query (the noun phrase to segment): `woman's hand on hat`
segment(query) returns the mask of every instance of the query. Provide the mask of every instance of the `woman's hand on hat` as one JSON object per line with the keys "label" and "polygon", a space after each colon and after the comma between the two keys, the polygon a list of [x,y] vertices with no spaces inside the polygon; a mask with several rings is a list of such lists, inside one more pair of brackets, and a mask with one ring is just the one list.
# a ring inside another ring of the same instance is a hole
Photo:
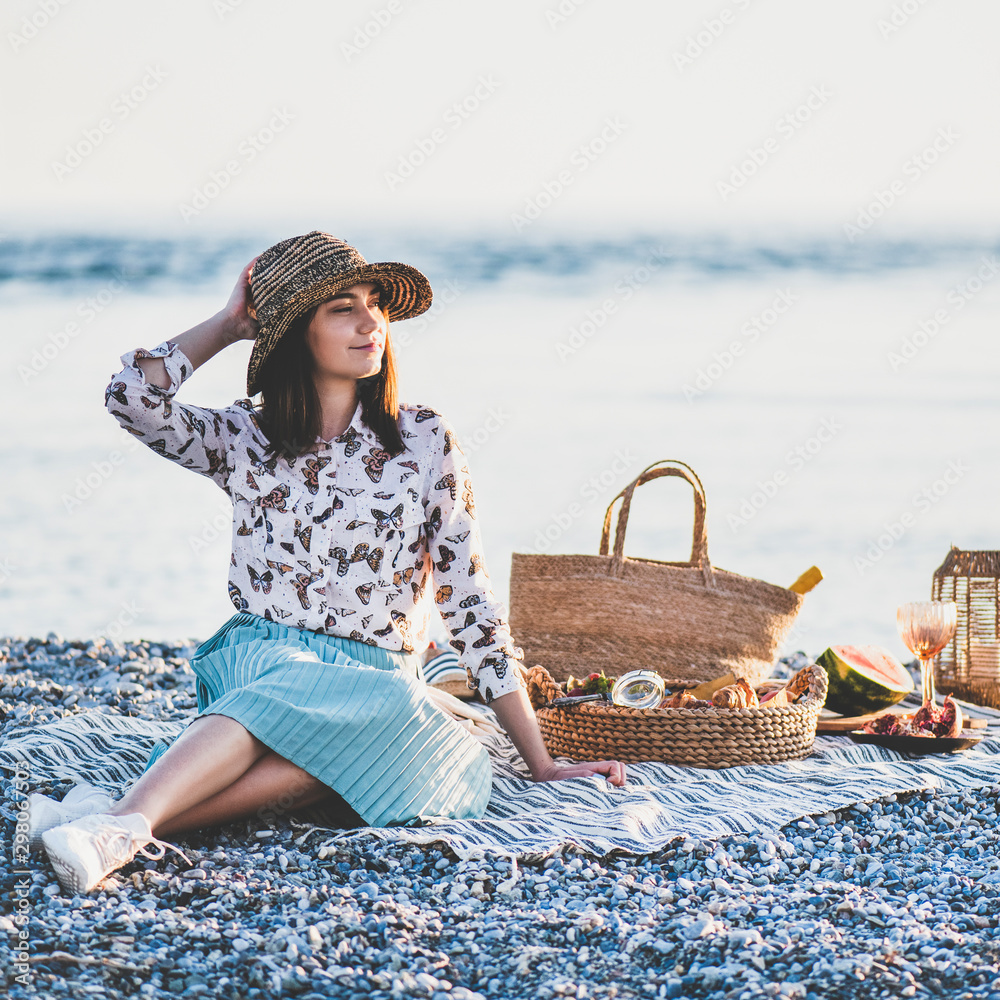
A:
{"label": "woman's hand on hat", "polygon": [[620,787],[624,786],[626,782],[626,772],[625,765],[617,761],[601,761],[597,762],[584,762],[568,764],[554,762],[539,773],[533,776],[533,780],[539,782],[560,780],[578,777],[588,777],[598,775],[604,775],[611,784]]}
{"label": "woman's hand on hat", "polygon": [[259,325],[255,317],[249,281],[257,256],[243,268],[224,311],[226,318],[230,339],[234,341],[243,339],[254,340],[259,333]]}

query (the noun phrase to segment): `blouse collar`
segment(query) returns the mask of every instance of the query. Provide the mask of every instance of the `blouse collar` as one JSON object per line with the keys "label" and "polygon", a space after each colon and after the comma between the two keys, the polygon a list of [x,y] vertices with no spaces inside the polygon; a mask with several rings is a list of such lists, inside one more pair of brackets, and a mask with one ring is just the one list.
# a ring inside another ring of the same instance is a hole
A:
{"label": "blouse collar", "polygon": [[317,446],[321,448],[329,448],[335,442],[339,444],[348,444],[354,441],[360,440],[374,446],[378,445],[378,439],[374,432],[362,419],[362,404],[359,400],[348,427],[344,432],[332,439],[327,440],[318,435],[316,439]]}

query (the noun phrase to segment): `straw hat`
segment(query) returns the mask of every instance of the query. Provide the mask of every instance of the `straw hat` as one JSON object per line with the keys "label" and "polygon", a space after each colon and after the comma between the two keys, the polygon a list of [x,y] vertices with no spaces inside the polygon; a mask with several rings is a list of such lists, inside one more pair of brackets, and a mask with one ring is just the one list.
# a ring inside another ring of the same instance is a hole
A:
{"label": "straw hat", "polygon": [[254,395],[259,389],[259,373],[269,354],[297,317],[347,287],[362,282],[376,282],[385,292],[384,306],[391,322],[413,317],[428,309],[432,301],[432,291],[427,278],[418,270],[408,265],[394,262],[367,263],[360,253],[344,241],[318,230],[307,234],[284,240],[265,250],[256,260],[250,278],[250,288],[253,304],[252,312],[260,326],[249,361],[247,376],[247,394]]}

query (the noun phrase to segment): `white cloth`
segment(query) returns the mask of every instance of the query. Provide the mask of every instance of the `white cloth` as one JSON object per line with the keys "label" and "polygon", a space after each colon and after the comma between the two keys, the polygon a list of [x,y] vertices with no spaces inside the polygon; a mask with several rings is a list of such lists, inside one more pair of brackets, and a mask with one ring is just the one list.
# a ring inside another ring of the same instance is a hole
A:
{"label": "white cloth", "polygon": [[[139,348],[122,355],[123,371],[113,377],[106,394],[106,405],[122,426],[158,454],[211,479],[225,491],[235,506],[228,590],[234,607],[289,626],[345,637],[393,650],[418,653],[427,648],[430,617],[436,609],[444,620],[469,680],[487,702],[522,685],[517,662],[524,654],[510,639],[506,606],[494,597],[485,563],[468,467],[451,425],[435,410],[419,405],[399,405],[399,426],[407,451],[390,459],[372,430],[362,420],[360,402],[346,431],[329,442],[317,437],[315,452],[292,459],[266,457],[268,441],[258,425],[252,402],[244,398],[221,410],[176,403],[174,394],[195,369],[181,349],[168,341],[151,350]],[[166,390],[147,382],[136,359],[162,357],[171,383]]]}

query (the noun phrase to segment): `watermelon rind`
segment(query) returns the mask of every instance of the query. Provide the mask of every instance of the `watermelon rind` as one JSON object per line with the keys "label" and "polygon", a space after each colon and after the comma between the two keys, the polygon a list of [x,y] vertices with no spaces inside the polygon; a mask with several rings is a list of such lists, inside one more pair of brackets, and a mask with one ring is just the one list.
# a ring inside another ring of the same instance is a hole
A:
{"label": "watermelon rind", "polygon": [[906,669],[886,651],[878,647],[856,647],[862,653],[868,650],[888,660],[899,667],[897,684],[882,677],[875,677],[860,664],[854,663],[838,652],[845,653],[850,647],[829,647],[815,661],[827,671],[829,684],[825,707],[844,716],[857,716],[879,711],[898,703],[914,690],[914,681]]}

